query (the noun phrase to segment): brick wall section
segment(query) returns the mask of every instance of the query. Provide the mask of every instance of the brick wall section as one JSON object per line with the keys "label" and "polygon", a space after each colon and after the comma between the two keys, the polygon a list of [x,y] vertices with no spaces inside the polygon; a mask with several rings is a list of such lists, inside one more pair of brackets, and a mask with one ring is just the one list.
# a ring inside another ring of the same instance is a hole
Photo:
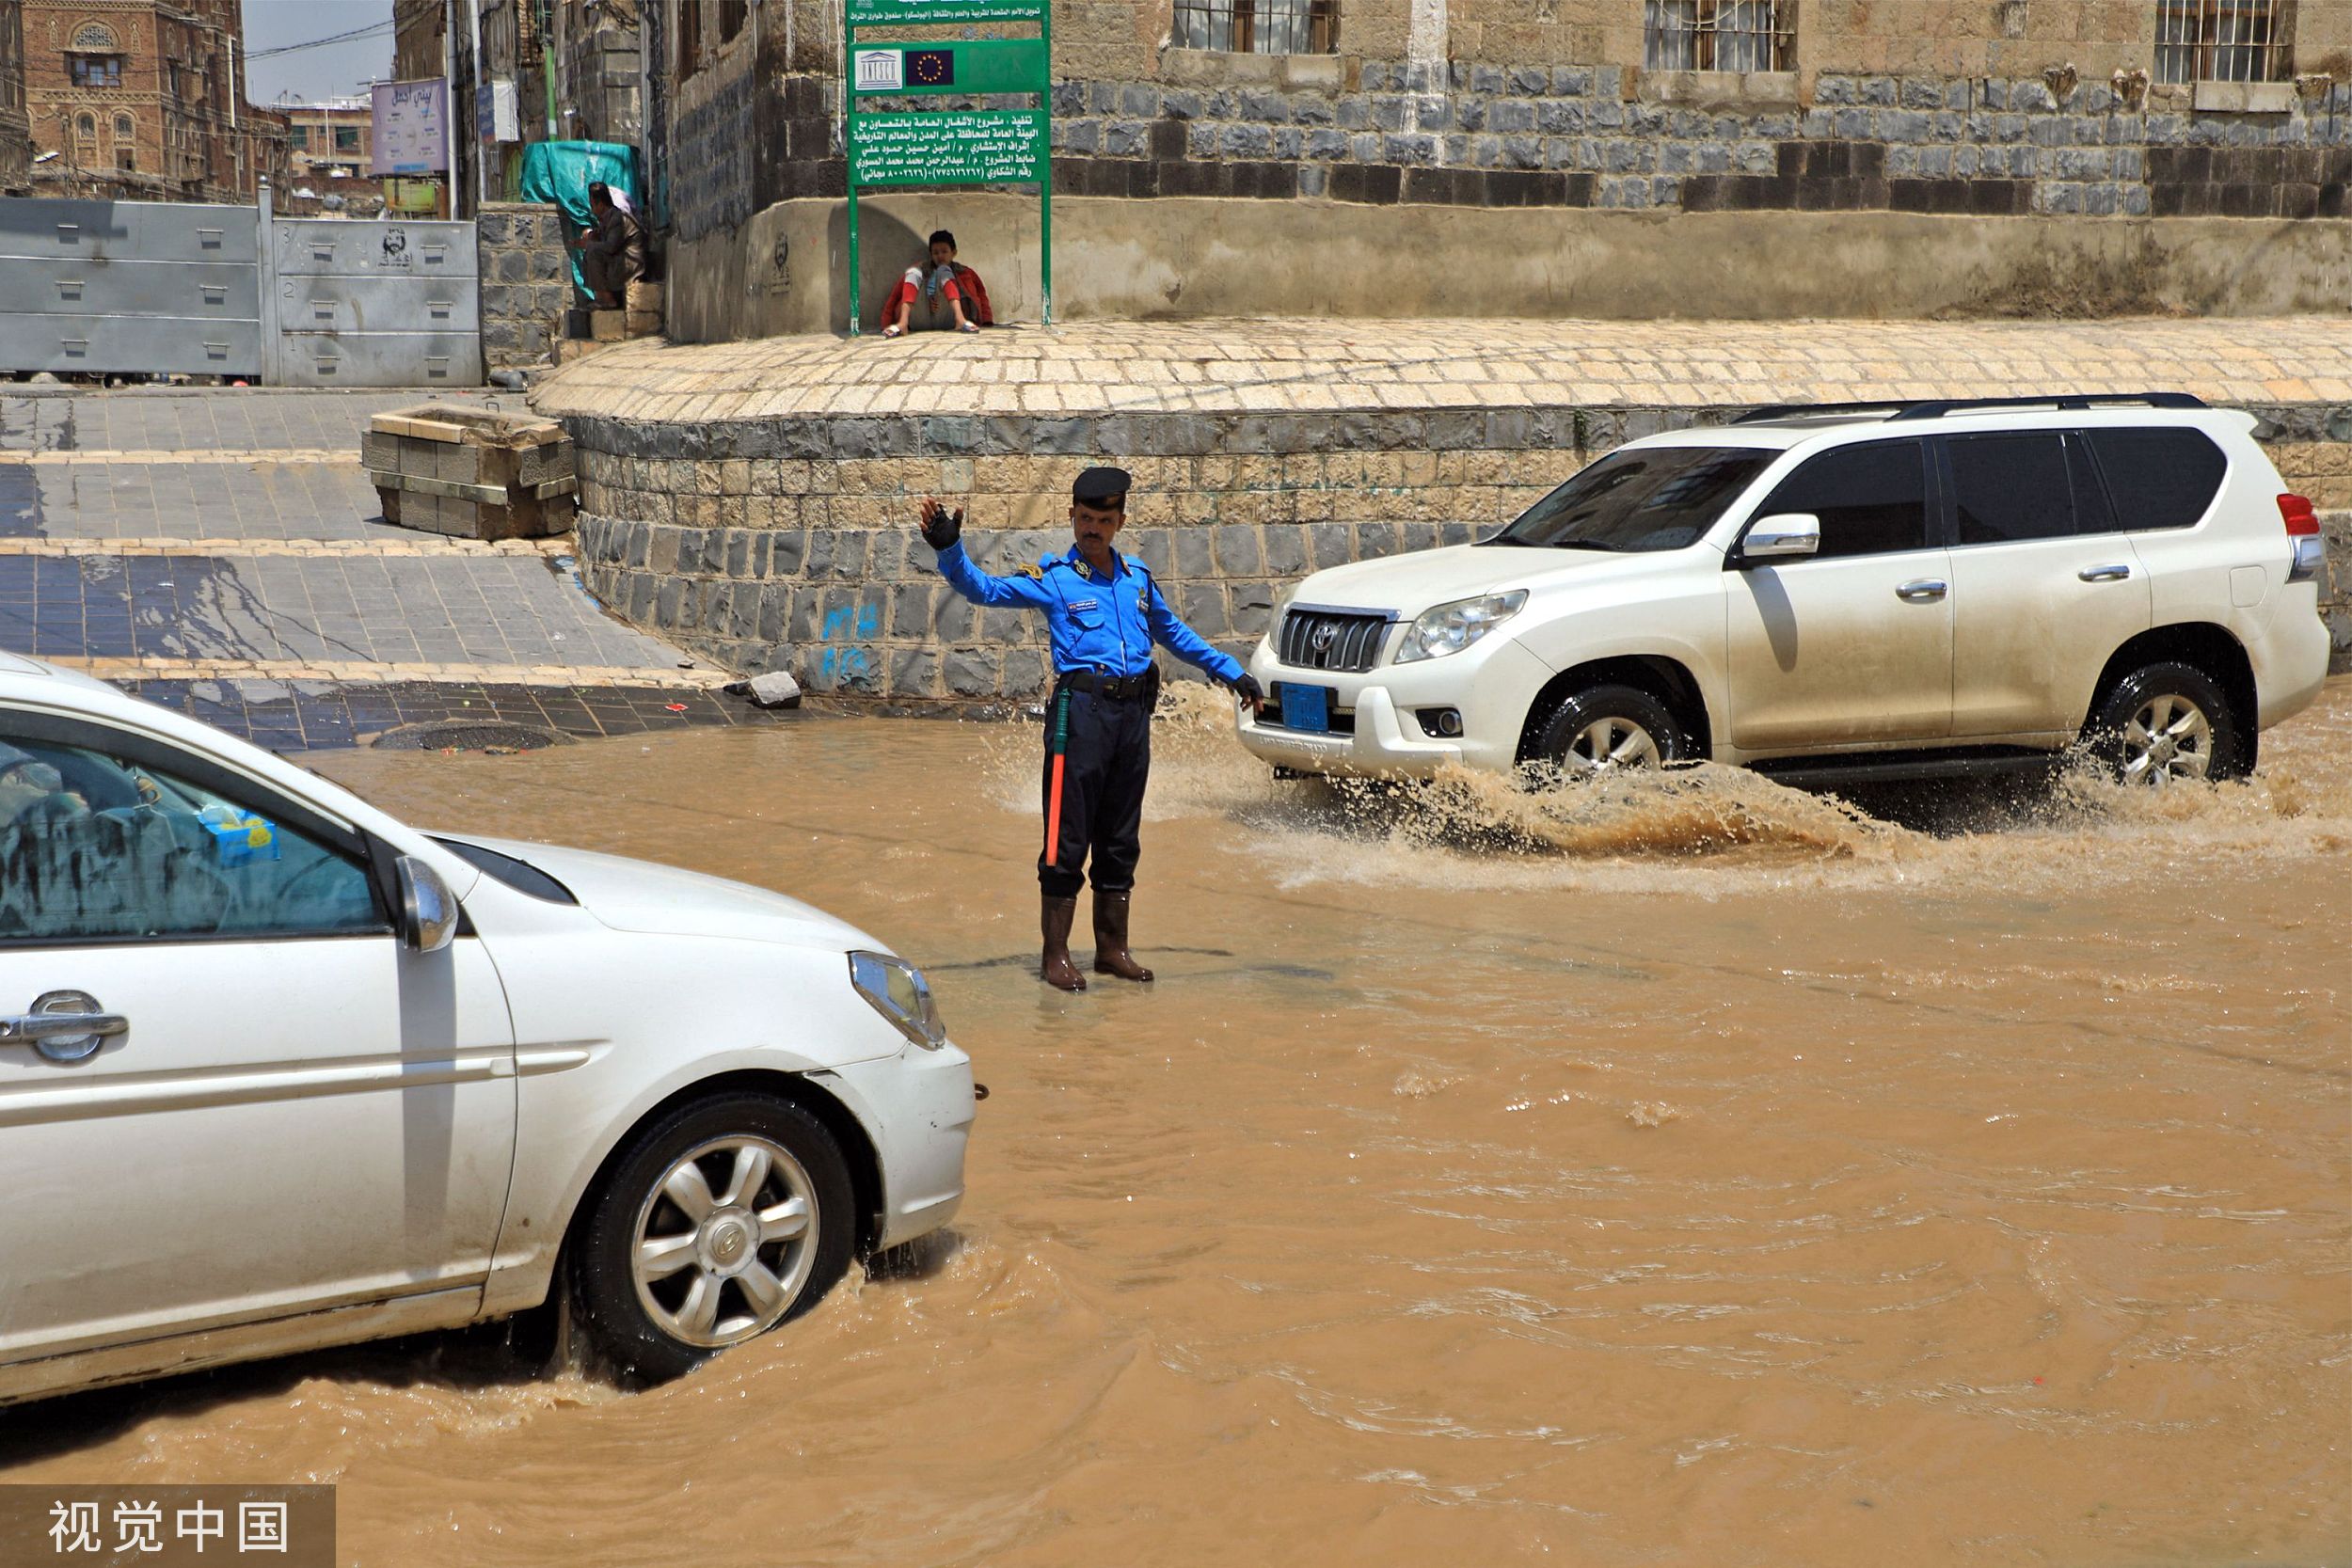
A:
{"label": "brick wall section", "polygon": [[2328,573],[2321,587],[2322,613],[2330,630],[2332,644],[2329,669],[2332,674],[2352,673],[2352,511],[2328,514],[2324,518],[2328,544]]}
{"label": "brick wall section", "polygon": [[484,203],[478,220],[481,325],[485,363],[490,369],[544,363],[561,331],[561,317],[574,300],[561,210],[549,204]]}
{"label": "brick wall section", "polygon": [[[1217,644],[1243,657],[1265,628],[1279,588],[1312,569],[1469,540],[1509,519],[1559,481],[1623,440],[1693,422],[1690,410],[1542,408],[1402,414],[1153,415],[1090,420],[911,418],[656,425],[591,418],[569,420],[580,456],[580,554],[590,588],[626,618],[740,671],[788,668],[814,690],[909,705],[1030,700],[1047,679],[1041,622],[1022,610],[978,610],[947,590],[913,527],[916,499],[928,493],[961,498],[978,562],[1000,573],[1068,547],[1066,490],[1078,467],[1107,451],[1137,478],[1124,545],[1152,568],[1177,610]],[[2327,508],[2352,508],[2352,411],[2299,406],[2261,411],[2280,467]],[[2352,668],[2352,511],[2332,514],[2334,578],[2326,587],[2341,669]]]}
{"label": "brick wall section", "polygon": [[[1444,61],[1406,60],[1408,0],[1344,0],[1335,55],[1232,55],[1170,48],[1171,0],[1059,0],[1054,27],[1055,190],[1070,195],[1712,212],[1759,209],[2077,216],[2342,217],[2352,179],[2352,5],[2302,0],[2291,64],[2302,86],[2270,85],[2265,113],[2198,110],[2190,87],[2153,83],[2119,98],[2114,74],[2153,67],[2155,0],[1797,0],[1793,69],[1768,76],[1645,72],[1642,0],[1449,0]],[[831,0],[758,0],[758,68],[748,70],[739,42],[674,91],[670,199],[680,239],[729,230],[778,200],[842,196],[837,5]]]}
{"label": "brick wall section", "polygon": [[[2352,673],[2352,444],[2340,439],[2272,443],[2269,452],[2290,488],[2312,499],[2319,508],[2328,546],[2328,567],[2321,585],[2322,614],[2329,626],[2333,645],[2330,668],[2336,673]],[[2352,436],[2352,420],[2345,420],[2321,434],[2340,437]]]}
{"label": "brick wall section", "polygon": [[1456,61],[1445,69],[1362,62],[1358,91],[1170,87],[1151,83],[1063,83],[1054,93],[1057,191],[1112,197],[1191,196],[1707,211],[1769,209],[2110,215],[2344,216],[2352,174],[2352,87],[2341,84],[2280,115],[2131,111],[2106,85],[2077,85],[2060,100],[2042,80],[1820,75],[1808,104],[1684,106],[1633,96],[1633,74],[1616,66],[1500,67]]}

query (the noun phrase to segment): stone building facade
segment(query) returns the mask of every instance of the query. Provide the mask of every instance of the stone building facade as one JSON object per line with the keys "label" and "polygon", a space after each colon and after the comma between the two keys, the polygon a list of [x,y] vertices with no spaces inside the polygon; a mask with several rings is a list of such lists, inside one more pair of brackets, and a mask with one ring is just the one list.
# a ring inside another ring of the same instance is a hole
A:
{"label": "stone building facade", "polygon": [[[1432,271],[1454,280],[1457,313],[1710,314],[1708,300],[1655,301],[1656,257],[1682,252],[1756,272],[1734,215],[1777,213],[1800,254],[1847,245],[1924,251],[1961,227],[2016,218],[1973,299],[1935,291],[1936,259],[1864,305],[1900,314],[1941,309],[2326,309],[2343,303],[2328,244],[2290,227],[2267,277],[2229,279],[2180,248],[2211,217],[2294,226],[2344,216],[2352,166],[2352,5],[2296,0],[1077,0],[1054,14],[1056,152],[1057,305],[1067,313],[1299,311],[1319,263],[1331,314],[1428,313],[1429,305],[1374,262],[1333,264],[1329,251],[1411,240]],[[658,202],[673,229],[673,329],[709,338],[838,325],[839,264],[825,232],[843,189],[838,7],[830,0],[660,0],[668,44],[654,61],[668,105],[670,178]],[[1726,313],[1771,315],[1819,309],[1801,268],[1779,263],[1785,283],[1747,281]],[[1229,251],[1260,259],[1241,276],[1200,251],[1200,199],[1215,200]],[[1456,268],[1497,250],[1549,253],[1549,268]],[[2094,283],[2063,296],[2088,245],[2099,252]],[[2262,43],[2224,40],[2258,15]],[[997,270],[1014,276],[1034,257],[1006,250]]]}
{"label": "stone building facade", "polygon": [[22,8],[10,5],[0,15],[0,195],[30,195],[32,147],[26,107]]}
{"label": "stone building facade", "polygon": [[564,137],[636,146],[643,135],[643,74],[639,32],[640,0],[559,0],[552,14],[562,134]]}
{"label": "stone building facade", "polygon": [[287,122],[290,167],[296,175],[310,174],[322,180],[338,177],[351,179],[367,178],[372,168],[373,107],[367,99],[281,104],[278,110]]}
{"label": "stone building facade", "polygon": [[283,172],[288,151],[284,119],[245,102],[241,11],[233,0],[20,0],[25,67],[25,101],[36,151],[56,154],[36,166],[43,194],[103,194],[128,198],[250,202],[256,198],[261,179]]}

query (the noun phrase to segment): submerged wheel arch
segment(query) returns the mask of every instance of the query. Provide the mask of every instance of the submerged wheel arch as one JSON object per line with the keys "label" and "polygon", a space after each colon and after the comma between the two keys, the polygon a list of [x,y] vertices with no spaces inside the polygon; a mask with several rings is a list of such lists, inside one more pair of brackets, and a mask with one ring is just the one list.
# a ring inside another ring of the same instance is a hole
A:
{"label": "submerged wheel arch", "polygon": [[1690,739],[1693,758],[1711,757],[1711,723],[1700,688],[1685,665],[1666,656],[1622,656],[1577,665],[1555,675],[1539,690],[1523,721],[1516,753],[1518,761],[1528,762],[1544,725],[1560,704],[1577,692],[1602,684],[1622,684],[1645,692],[1663,704]]}
{"label": "submerged wheel arch", "polygon": [[2240,641],[2223,626],[2197,621],[2155,627],[2129,639],[2110,657],[2093,688],[2090,702],[2076,729],[2086,732],[2120,681],[2135,670],[2153,663],[2177,661],[2200,669],[2218,685],[2231,705],[2238,732],[2242,770],[2251,774],[2258,761],[2259,731],[2258,693],[2249,657]]}
{"label": "submerged wheel arch", "polygon": [[857,1215],[854,1254],[861,1259],[870,1254],[882,1230],[884,1196],[879,1157],[866,1131],[847,1106],[807,1075],[773,1070],[749,1069],[721,1074],[691,1084],[656,1103],[621,1132],[579,1196],[573,1212],[564,1217],[564,1239],[555,1276],[561,1281],[581,1221],[639,1131],[686,1104],[724,1094],[749,1092],[789,1102],[814,1117],[834,1138],[849,1168]]}

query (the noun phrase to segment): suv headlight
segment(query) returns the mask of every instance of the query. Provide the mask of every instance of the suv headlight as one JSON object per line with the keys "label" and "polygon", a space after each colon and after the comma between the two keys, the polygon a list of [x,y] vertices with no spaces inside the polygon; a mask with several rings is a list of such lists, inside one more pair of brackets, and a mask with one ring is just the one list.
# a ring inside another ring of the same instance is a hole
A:
{"label": "suv headlight", "polygon": [[1529,595],[1523,589],[1440,605],[1421,615],[1405,633],[1393,659],[1399,663],[1446,657],[1466,648],[1522,609]]}
{"label": "suv headlight", "polygon": [[946,1033],[930,986],[920,971],[893,955],[854,950],[848,955],[851,983],[858,992],[914,1044],[932,1050],[939,1050],[946,1041]]}

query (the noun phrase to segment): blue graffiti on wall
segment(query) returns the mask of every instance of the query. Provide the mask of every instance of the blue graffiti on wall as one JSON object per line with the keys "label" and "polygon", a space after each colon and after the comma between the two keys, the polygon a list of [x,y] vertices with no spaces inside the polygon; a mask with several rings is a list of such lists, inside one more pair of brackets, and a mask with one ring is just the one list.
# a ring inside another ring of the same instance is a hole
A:
{"label": "blue graffiti on wall", "polygon": [[[841,606],[826,612],[820,636],[826,642],[836,642],[849,638],[868,641],[880,635],[882,613],[880,605]],[[873,651],[867,647],[852,645],[827,647],[818,664],[819,677],[828,684],[852,684],[871,677],[875,670]]]}

